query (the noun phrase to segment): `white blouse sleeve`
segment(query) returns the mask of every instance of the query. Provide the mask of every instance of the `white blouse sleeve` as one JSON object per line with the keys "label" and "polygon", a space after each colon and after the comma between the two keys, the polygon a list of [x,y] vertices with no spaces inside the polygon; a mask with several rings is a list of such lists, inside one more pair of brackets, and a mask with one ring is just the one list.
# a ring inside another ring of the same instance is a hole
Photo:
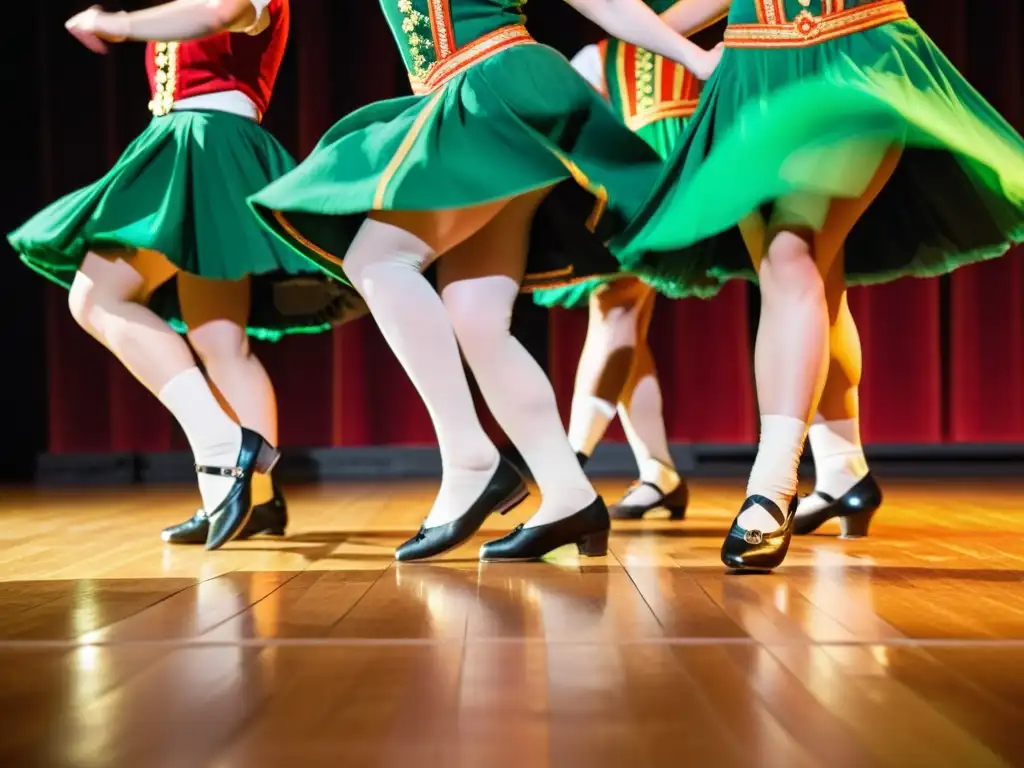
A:
{"label": "white blouse sleeve", "polygon": [[603,94],[605,90],[604,65],[597,44],[592,44],[583,48],[572,58],[571,63],[575,70],[596,89]]}

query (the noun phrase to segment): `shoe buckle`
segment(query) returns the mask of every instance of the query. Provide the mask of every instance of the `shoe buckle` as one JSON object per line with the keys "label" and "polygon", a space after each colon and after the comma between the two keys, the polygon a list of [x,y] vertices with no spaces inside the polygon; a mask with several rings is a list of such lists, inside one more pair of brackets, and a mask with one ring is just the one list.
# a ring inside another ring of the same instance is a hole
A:
{"label": "shoe buckle", "polygon": [[212,467],[198,464],[194,464],[195,471],[199,473],[225,477],[230,477],[236,479],[242,478],[244,474],[243,468],[237,467]]}
{"label": "shoe buckle", "polygon": [[744,541],[750,545],[760,545],[763,541],[763,535],[761,531],[755,530],[748,530],[744,532]]}

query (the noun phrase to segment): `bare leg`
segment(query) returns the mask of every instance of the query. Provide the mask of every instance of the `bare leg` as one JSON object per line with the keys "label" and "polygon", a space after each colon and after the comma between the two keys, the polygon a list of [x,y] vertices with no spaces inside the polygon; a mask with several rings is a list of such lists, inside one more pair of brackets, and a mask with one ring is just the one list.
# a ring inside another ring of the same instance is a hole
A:
{"label": "bare leg", "polygon": [[[859,388],[862,372],[862,358],[859,334],[850,310],[845,290],[839,286],[829,291],[830,328],[829,339],[830,357],[828,374],[818,407],[809,431],[809,438],[814,458],[816,474],[816,489],[829,497],[838,499],[869,473],[861,443],[859,425]],[[813,494],[801,500],[798,514],[816,511],[828,504],[824,497]],[[833,295],[840,290],[839,297]]]}
{"label": "bare leg", "polygon": [[[759,450],[748,482],[747,497],[758,496],[768,499],[769,505],[755,503],[743,510],[736,523],[745,530],[774,531],[781,523],[767,506],[773,505],[784,514],[796,492],[798,464],[808,425],[821,397],[828,371],[830,320],[838,312],[844,269],[841,250],[847,234],[890,177],[900,153],[891,150],[882,157],[877,172],[863,195],[859,199],[824,201],[828,211],[820,228],[810,221],[816,214],[807,210],[823,203],[811,200],[779,201],[768,229],[768,250],[759,265],[762,308],[755,353],[755,369],[762,426]],[[830,313],[829,295],[834,296]]]}
{"label": "bare leg", "polygon": [[[243,426],[257,432],[275,446],[278,442],[277,403],[273,385],[262,364],[251,351],[245,329],[250,309],[251,289],[249,280],[230,281],[210,280],[181,272],[178,277],[178,294],[184,320],[189,329],[188,338],[194,351],[201,361],[215,395],[219,394],[228,406],[226,410]],[[253,478],[253,503],[259,505],[274,498],[270,476],[256,474]]]}
{"label": "bare leg", "polygon": [[595,490],[584,474],[570,446],[559,416],[553,390],[540,366],[510,332],[511,312],[525,270],[530,224],[544,193],[534,193],[515,199],[478,232],[443,256],[438,266],[442,297],[467,361],[494,416],[523,456],[543,495],[541,507],[527,523],[527,528],[552,523],[580,512],[598,497]]}
{"label": "bare leg", "polygon": [[[195,362],[186,342],[143,303],[157,287],[173,275],[176,270],[162,255],[147,251],[130,255],[112,256],[108,259],[92,253],[88,254],[71,287],[69,302],[72,315],[80,325],[115,354],[135,377],[161,400],[181,425],[192,448],[196,463],[214,466],[234,466],[241,444],[241,430],[219,404]],[[217,508],[235,482],[232,478],[203,474],[198,478],[204,508],[212,510]]]}
{"label": "bare leg", "polygon": [[[656,503],[679,487],[682,481],[677,472],[670,454],[662,407],[662,396],[655,363],[647,338],[656,300],[656,292],[649,287],[640,308],[637,326],[637,345],[632,368],[618,403],[618,413],[638,466],[641,484],[635,485],[621,502],[632,506],[645,506]],[[642,483],[654,484],[661,493],[649,486]]]}
{"label": "bare leg", "polygon": [[622,278],[600,287],[590,296],[588,332],[577,370],[568,431],[570,443],[577,453],[589,457],[604,435],[616,412],[616,407],[634,365],[641,311],[650,289],[637,278]]}

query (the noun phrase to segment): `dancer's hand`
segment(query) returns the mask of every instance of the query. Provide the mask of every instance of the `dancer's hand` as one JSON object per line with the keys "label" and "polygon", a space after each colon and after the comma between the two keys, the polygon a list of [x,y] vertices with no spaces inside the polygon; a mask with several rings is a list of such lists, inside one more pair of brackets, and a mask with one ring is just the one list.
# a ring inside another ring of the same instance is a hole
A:
{"label": "dancer's hand", "polygon": [[110,13],[104,11],[101,6],[95,5],[69,19],[65,25],[66,29],[80,42],[95,53],[103,54],[108,52],[107,42],[120,42],[126,39],[129,33],[129,23],[126,12]]}
{"label": "dancer's hand", "polygon": [[724,43],[720,43],[709,51],[702,51],[693,58],[689,67],[695,77],[702,81],[706,81],[713,73],[717,67],[724,52]]}

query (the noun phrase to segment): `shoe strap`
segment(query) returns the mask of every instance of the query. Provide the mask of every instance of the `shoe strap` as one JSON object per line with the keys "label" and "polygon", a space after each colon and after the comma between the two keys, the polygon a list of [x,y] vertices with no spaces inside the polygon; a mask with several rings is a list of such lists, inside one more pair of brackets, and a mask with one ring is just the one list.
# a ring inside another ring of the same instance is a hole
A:
{"label": "shoe strap", "polygon": [[244,470],[240,467],[224,467],[195,464],[194,467],[197,473],[213,475],[223,477],[229,477],[239,479],[244,476]]}
{"label": "shoe strap", "polygon": [[759,494],[755,494],[748,497],[741,506],[740,513],[744,512],[751,507],[756,505],[761,507],[771,515],[781,527],[786,523],[787,517],[775,503],[770,499]]}
{"label": "shoe strap", "polygon": [[625,501],[633,492],[642,487],[649,487],[658,493],[660,497],[659,502],[664,500],[667,495],[662,489],[653,482],[645,481],[636,481],[630,485],[622,500]]}
{"label": "shoe strap", "polygon": [[831,504],[835,503],[836,499],[832,496],[822,491],[815,490],[812,495],[816,495],[825,501],[826,503]]}

